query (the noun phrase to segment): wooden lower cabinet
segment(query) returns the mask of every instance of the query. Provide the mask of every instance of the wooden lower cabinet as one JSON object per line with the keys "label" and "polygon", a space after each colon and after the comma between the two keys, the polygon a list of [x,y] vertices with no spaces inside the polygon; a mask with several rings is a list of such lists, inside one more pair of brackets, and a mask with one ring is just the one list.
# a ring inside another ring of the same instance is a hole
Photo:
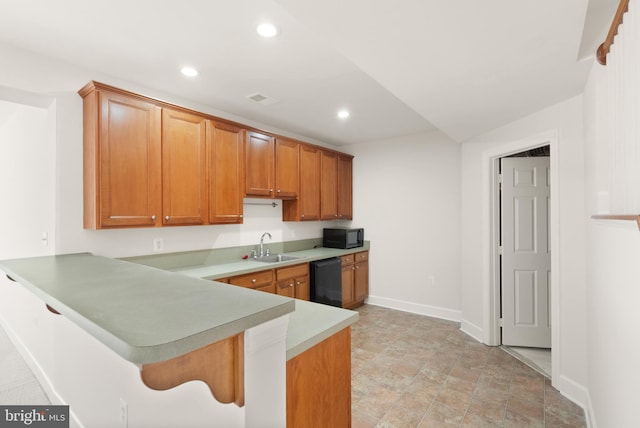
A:
{"label": "wooden lower cabinet", "polygon": [[262,271],[236,276],[229,278],[229,284],[245,287],[260,291],[268,292],[274,294],[276,293],[276,286],[274,282],[273,269]]}
{"label": "wooden lower cabinet", "polygon": [[369,273],[368,256],[368,252],[355,253],[354,260],[354,289],[356,305],[360,305],[363,304],[365,299],[368,295]]}
{"label": "wooden lower cabinet", "polygon": [[310,297],[309,266],[307,262],[297,265],[274,269],[270,269],[223,279],[217,281],[227,283],[252,289],[309,301]]}
{"label": "wooden lower cabinet", "polygon": [[346,428],[351,427],[351,328],[347,327],[329,338],[288,361],[286,368],[286,388],[287,428]]}
{"label": "wooden lower cabinet", "polygon": [[309,266],[307,263],[297,265],[276,269],[276,277],[277,283],[276,290],[277,294],[309,301],[310,297]]}
{"label": "wooden lower cabinet", "polygon": [[368,251],[364,251],[358,253],[346,255],[341,257],[342,267],[342,308],[352,308],[363,305],[368,293]]}

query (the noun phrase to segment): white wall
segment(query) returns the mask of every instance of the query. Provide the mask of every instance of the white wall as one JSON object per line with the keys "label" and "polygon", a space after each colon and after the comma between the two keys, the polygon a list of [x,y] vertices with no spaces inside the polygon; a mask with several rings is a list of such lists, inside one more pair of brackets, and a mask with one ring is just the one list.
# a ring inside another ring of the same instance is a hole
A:
{"label": "white wall", "polygon": [[0,76],[0,89],[6,88],[50,96],[56,102],[56,212],[51,215],[56,217],[56,253],[60,254],[87,251],[106,256],[121,257],[153,253],[153,240],[161,237],[164,241],[164,251],[169,252],[253,244],[258,242],[262,232],[270,231],[274,241],[301,239],[320,237],[322,228],[336,222],[285,223],[281,221],[281,204],[276,208],[261,206],[246,206],[244,225],[224,225],[193,227],[173,227],[133,230],[83,230],[82,222],[82,99],[76,92],[91,79],[147,95],[190,108],[314,143],[324,145],[320,142],[306,138],[244,118],[240,118],[172,95],[140,87],[91,70],[87,70],[6,46],[0,44],[0,55],[3,59],[3,72]]}
{"label": "white wall", "polygon": [[[0,100],[0,205],[0,259],[45,255],[52,254],[55,243],[55,139],[52,134],[55,129],[51,127],[50,117],[55,114],[47,109]],[[42,240],[42,233],[46,233],[46,240]]]}
{"label": "white wall", "polygon": [[498,147],[552,131],[557,132],[557,152],[558,174],[557,179],[559,220],[559,266],[553,268],[559,270],[559,284],[551,284],[559,288],[560,301],[556,302],[561,319],[551,321],[560,325],[558,341],[559,367],[554,367],[560,377],[554,379],[554,385],[577,402],[585,404],[587,399],[586,324],[585,228],[584,195],[584,157],[582,121],[582,96],[578,96],[473,139],[463,144],[461,161],[462,177],[462,301],[463,320],[483,330],[485,313],[483,294],[483,278],[487,278],[488,264],[483,262],[483,253],[489,250],[489,244],[486,240],[486,231],[489,226],[481,214],[483,203],[490,197],[483,189],[483,157],[486,152],[493,152]]}
{"label": "white wall", "polygon": [[[240,118],[166,94],[141,88],[98,73],[1,45],[2,71],[0,75],[0,100],[20,98],[29,100],[47,98],[53,106],[44,112],[44,127],[37,124],[33,114],[21,115],[27,108],[18,108],[0,132],[2,140],[0,186],[2,202],[0,213],[0,254],[3,259],[53,253],[88,252],[115,257],[152,253],[153,238],[163,238],[165,252],[241,245],[257,243],[262,233],[268,230],[276,241],[321,237],[321,228],[330,223],[282,223],[280,207],[246,206],[244,225],[100,231],[84,230],[82,224],[82,100],[76,91],[93,79],[212,114],[264,129],[269,127],[246,119]],[[36,372],[54,403],[66,402],[86,426],[119,426],[119,396],[128,396],[131,426],[147,426],[155,406],[161,406],[151,424],[176,426],[176,417],[192,426],[209,425],[212,421],[227,426],[243,426],[246,419],[266,421],[269,426],[276,416],[280,421],[284,413],[284,370],[264,370],[264,377],[247,372],[247,398],[271,389],[270,400],[260,399],[271,406],[268,411],[252,402],[241,410],[233,405],[217,405],[203,385],[193,383],[160,393],[149,390],[139,380],[137,368],[113,353],[63,318],[53,317],[43,309],[42,302],[15,283],[0,278],[0,321]],[[248,365],[265,367],[260,353],[245,356]],[[50,247],[39,253],[41,231],[49,231]],[[10,239],[31,243],[24,248],[9,243]],[[295,138],[304,138],[272,127],[275,132]],[[282,345],[280,362],[285,360],[284,337],[278,344]],[[21,144],[6,145],[7,140],[15,141],[17,136],[22,137]],[[99,371],[91,361],[104,362],[104,369]],[[11,202],[20,206],[21,210],[10,211]],[[269,375],[276,376],[282,384],[277,384]],[[173,406],[181,407],[182,411],[174,411]],[[102,389],[94,394],[93,386]]]}
{"label": "white wall", "polygon": [[[365,228],[365,239],[371,240],[369,303],[456,320],[460,318],[460,226],[460,145],[440,132],[431,132],[345,147],[354,156],[354,226]],[[433,285],[428,278],[433,276]]]}
{"label": "white wall", "polygon": [[[640,276],[640,235],[636,222],[624,222],[588,220],[587,294],[589,318],[587,326],[588,346],[588,374],[591,403],[590,409],[594,427],[625,427],[637,425],[637,406],[640,401],[640,390],[638,386],[637,363],[640,359],[640,343],[638,339],[640,289],[638,285]],[[607,79],[607,68],[595,63],[584,93],[585,115],[586,171],[586,210],[589,215],[598,212],[598,192],[612,192],[614,171],[611,137],[613,133],[611,116],[626,113],[617,109],[611,109],[609,85]],[[639,183],[631,183],[637,193]]]}

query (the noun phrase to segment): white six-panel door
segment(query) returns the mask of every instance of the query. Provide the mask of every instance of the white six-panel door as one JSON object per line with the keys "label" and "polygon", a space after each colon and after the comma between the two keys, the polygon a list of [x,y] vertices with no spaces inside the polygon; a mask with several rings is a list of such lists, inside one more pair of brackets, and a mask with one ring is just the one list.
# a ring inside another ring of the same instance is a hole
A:
{"label": "white six-panel door", "polygon": [[551,270],[549,236],[550,168],[550,157],[545,157],[521,158],[505,158],[501,160],[502,177],[501,212],[502,266],[501,273],[502,343],[506,345],[546,348],[551,348],[550,289],[550,274]]}

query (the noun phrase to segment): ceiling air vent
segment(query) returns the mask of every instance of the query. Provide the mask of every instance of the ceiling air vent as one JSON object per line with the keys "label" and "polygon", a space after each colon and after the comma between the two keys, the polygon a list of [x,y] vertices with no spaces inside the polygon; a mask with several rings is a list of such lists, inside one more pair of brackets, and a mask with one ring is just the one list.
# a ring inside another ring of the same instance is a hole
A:
{"label": "ceiling air vent", "polygon": [[276,103],[277,101],[276,99],[272,98],[260,93],[255,93],[245,97],[262,105],[270,105]]}

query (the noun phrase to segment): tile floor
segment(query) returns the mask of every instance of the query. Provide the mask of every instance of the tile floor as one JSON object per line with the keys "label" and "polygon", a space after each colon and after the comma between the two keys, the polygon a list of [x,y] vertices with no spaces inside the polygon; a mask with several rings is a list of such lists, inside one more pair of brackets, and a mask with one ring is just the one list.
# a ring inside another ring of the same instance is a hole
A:
{"label": "tile floor", "polygon": [[[565,398],[551,386],[549,380],[497,347],[488,347],[480,344],[460,331],[457,323],[367,305],[359,309],[360,319],[352,328],[352,422],[353,428],[376,427],[571,427],[586,427],[582,409]],[[35,377],[0,327],[0,404],[50,404]]]}
{"label": "tile floor", "polygon": [[512,355],[529,366],[545,375],[546,377],[551,378],[552,371],[551,360],[551,349],[516,347],[503,345],[503,350]]}
{"label": "tile floor", "polygon": [[372,306],[366,305],[358,309],[361,320],[352,327],[352,428],[380,427],[586,427],[583,410],[560,394],[545,377],[497,347],[484,346],[460,331],[458,323]]}
{"label": "tile floor", "polygon": [[42,405],[51,404],[29,367],[9,339],[4,329],[0,326],[0,404],[7,405]]}

